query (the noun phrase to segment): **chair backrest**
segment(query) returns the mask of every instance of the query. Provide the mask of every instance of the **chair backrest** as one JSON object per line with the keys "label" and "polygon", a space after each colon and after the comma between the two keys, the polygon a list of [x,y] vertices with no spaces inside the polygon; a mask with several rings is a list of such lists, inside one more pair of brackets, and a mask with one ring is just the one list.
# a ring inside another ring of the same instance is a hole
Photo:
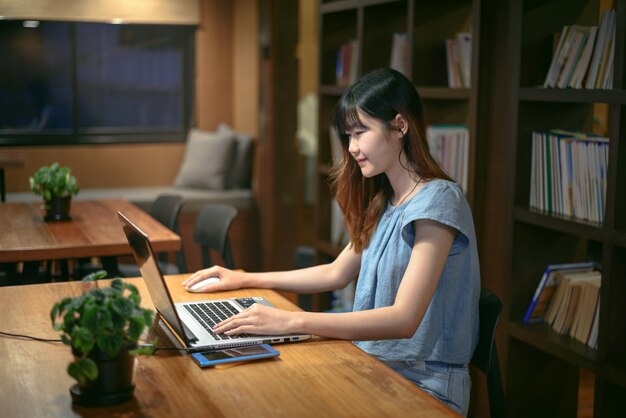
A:
{"label": "chair backrest", "polygon": [[[185,200],[182,196],[176,195],[161,195],[156,198],[151,207],[150,211],[150,215],[171,230],[180,235],[180,230],[178,222],[179,214],[184,204]],[[186,265],[183,250],[176,252],[177,265],[179,273],[186,273]],[[167,254],[160,254],[159,257],[161,262],[166,262],[167,258]]]}
{"label": "chair backrest", "polygon": [[486,288],[482,288],[479,303],[479,336],[476,348],[470,363],[471,364],[485,373],[486,376],[490,413],[491,418],[505,417],[505,402],[495,338],[497,326],[502,308],[502,304],[499,298]]}
{"label": "chair backrest", "polygon": [[219,204],[210,204],[202,207],[199,213],[194,230],[194,240],[201,245],[203,264],[204,268],[208,268],[212,265],[210,255],[210,249],[219,252],[225,263],[225,267],[232,269],[235,266],[229,238],[228,234],[232,223],[237,214],[237,209],[231,206]]}

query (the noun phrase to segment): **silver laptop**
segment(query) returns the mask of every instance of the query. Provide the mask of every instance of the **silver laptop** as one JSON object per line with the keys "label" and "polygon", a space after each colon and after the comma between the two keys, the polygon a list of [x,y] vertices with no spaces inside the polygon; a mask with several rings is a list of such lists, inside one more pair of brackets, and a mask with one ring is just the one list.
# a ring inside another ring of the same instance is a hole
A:
{"label": "silver laptop", "polygon": [[309,339],[310,335],[302,334],[275,336],[246,335],[228,336],[221,334],[215,334],[210,330],[215,325],[228,317],[238,313],[254,303],[262,303],[269,306],[273,306],[269,301],[260,297],[250,297],[175,303],[174,304],[164,279],[148,236],[124,215],[118,211],[118,215],[122,223],[123,229],[131,248],[154,305],[161,318],[175,335],[173,337],[178,340],[173,342],[193,351],[230,348],[265,343],[279,343]]}

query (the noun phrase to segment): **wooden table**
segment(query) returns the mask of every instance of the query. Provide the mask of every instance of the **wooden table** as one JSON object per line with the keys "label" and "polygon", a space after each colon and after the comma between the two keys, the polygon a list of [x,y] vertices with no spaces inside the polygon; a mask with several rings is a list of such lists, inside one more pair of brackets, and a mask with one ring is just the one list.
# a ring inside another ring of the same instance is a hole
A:
{"label": "wooden table", "polygon": [[119,209],[148,234],[156,252],[167,252],[180,250],[181,241],[179,236],[148,215],[145,211],[124,200],[112,200],[82,201],[74,199],[71,204],[71,221],[45,222],[43,218],[43,203],[0,203],[0,262],[13,262],[114,256],[132,254],[117,214]]}
{"label": "wooden table", "polygon": [[[234,367],[201,369],[188,357],[172,352],[161,352],[149,357],[137,356],[134,382],[136,386],[134,399],[124,404],[106,408],[86,408],[72,405],[68,388],[74,383],[64,370],[71,359],[70,348],[59,343],[46,343],[0,336],[0,403],[3,417],[73,417],[78,416],[101,417],[119,416],[166,417],[329,417],[459,417],[453,411],[347,341],[333,340],[316,337],[307,341],[275,345],[282,354],[278,358],[240,364]],[[65,296],[76,296],[94,283],[68,282],[0,288],[0,331],[46,338],[59,338],[51,327],[49,313],[53,303]],[[229,296],[263,296],[281,308],[292,310],[299,309],[274,291],[250,289],[218,294],[188,294],[180,285],[183,275],[167,277],[174,300],[197,300]],[[140,289],[143,306],[152,307],[142,279],[127,279]]]}

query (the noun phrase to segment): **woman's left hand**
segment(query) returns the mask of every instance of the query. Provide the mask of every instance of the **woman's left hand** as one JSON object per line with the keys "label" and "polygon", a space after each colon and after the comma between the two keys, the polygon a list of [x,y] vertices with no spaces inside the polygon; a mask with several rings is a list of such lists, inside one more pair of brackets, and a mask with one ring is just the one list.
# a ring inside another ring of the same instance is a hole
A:
{"label": "woman's left hand", "polygon": [[258,303],[255,303],[242,312],[227,319],[216,325],[212,330],[217,334],[235,335],[245,333],[261,335],[277,335],[294,333],[294,321],[297,313],[279,309]]}

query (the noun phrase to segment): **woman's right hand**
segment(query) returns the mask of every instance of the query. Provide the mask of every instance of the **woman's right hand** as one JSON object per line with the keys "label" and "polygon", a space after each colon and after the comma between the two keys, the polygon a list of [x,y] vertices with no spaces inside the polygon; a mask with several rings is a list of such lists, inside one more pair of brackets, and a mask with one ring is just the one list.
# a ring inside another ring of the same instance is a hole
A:
{"label": "woman's right hand", "polygon": [[200,270],[190,275],[187,279],[182,282],[182,285],[188,290],[197,283],[209,278],[217,278],[218,280],[209,282],[205,285],[192,291],[197,292],[209,292],[239,289],[245,287],[243,281],[244,272],[238,271],[234,271],[217,265],[209,268]]}

